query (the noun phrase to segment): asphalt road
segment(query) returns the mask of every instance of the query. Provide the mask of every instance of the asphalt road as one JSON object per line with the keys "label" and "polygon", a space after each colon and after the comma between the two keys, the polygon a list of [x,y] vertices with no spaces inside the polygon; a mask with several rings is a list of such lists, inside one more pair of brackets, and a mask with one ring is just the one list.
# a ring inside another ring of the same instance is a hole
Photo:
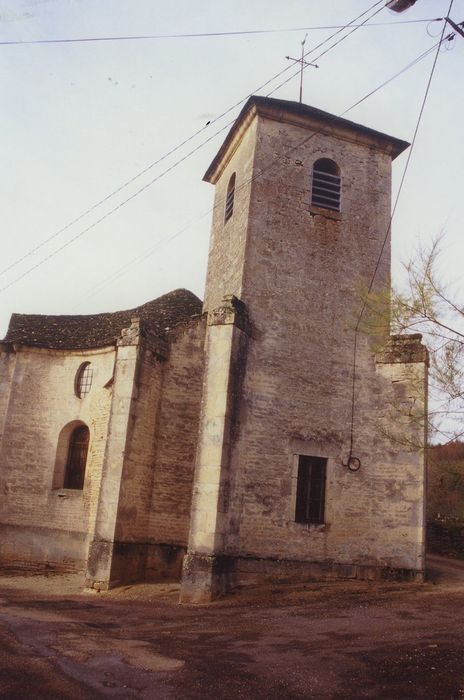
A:
{"label": "asphalt road", "polygon": [[424,585],[351,582],[268,586],[235,593],[227,599],[204,607],[177,606],[177,587],[173,584],[131,586],[105,594],[81,594],[76,576],[16,576],[3,574],[0,578],[0,699],[86,700],[104,698],[145,699],[220,698],[348,700],[362,698],[389,699],[464,700],[464,563],[437,557],[429,557],[430,582]]}

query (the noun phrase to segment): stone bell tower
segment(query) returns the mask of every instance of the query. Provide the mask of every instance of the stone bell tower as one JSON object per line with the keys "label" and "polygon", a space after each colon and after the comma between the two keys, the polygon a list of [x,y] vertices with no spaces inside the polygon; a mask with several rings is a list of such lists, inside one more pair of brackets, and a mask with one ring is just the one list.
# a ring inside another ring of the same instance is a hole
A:
{"label": "stone bell tower", "polygon": [[203,391],[188,552],[184,562],[181,599],[187,602],[206,602],[235,584],[270,576],[295,580],[326,576],[376,577],[393,571],[420,578],[424,568],[424,459],[427,356],[418,336],[385,338],[382,353],[368,335],[357,334],[354,358],[355,324],[362,306],[362,292],[375,274],[375,289],[390,288],[390,197],[392,160],[408,147],[408,143],[299,103],[254,96],[246,104],[204,177],[216,190],[204,309],[208,313]]}

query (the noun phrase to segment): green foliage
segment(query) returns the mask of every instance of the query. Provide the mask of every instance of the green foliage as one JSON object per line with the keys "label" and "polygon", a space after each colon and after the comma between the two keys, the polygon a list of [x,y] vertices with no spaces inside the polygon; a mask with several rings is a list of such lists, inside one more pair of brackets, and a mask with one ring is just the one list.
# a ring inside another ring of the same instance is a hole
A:
{"label": "green foliage", "polygon": [[389,293],[379,292],[364,295],[364,311],[361,329],[375,339],[385,337],[389,331],[394,334],[421,333],[430,356],[429,385],[429,433],[431,441],[453,440],[464,434],[464,306],[459,300],[459,291],[453,290],[451,283],[440,271],[440,250],[443,240],[442,236],[435,240],[428,249],[420,248],[413,259],[405,265],[406,281],[401,288],[395,287]]}
{"label": "green foliage", "polygon": [[464,523],[464,442],[454,441],[446,444],[433,446],[429,449],[428,460],[428,482],[427,505],[427,516],[428,520],[439,522],[447,526]]}

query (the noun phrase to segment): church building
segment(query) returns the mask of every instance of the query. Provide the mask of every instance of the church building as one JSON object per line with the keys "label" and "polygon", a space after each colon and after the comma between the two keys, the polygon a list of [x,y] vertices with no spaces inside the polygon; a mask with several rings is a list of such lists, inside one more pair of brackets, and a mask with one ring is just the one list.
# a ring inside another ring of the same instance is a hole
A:
{"label": "church building", "polygon": [[332,578],[402,577],[421,581],[425,566],[425,475],[427,352],[419,335],[388,336],[384,318],[377,333],[364,332],[360,320],[365,309],[365,289],[388,293],[390,281],[391,162],[409,146],[404,141],[300,103],[255,96],[248,100],[203,178],[216,188],[204,303],[187,290],[177,290],[132,310],[84,316],[13,315],[5,338],[0,344],[0,565],[82,571],[84,586],[101,590],[138,580],[181,580],[181,602],[204,603],[238,585],[270,579],[297,581]]}

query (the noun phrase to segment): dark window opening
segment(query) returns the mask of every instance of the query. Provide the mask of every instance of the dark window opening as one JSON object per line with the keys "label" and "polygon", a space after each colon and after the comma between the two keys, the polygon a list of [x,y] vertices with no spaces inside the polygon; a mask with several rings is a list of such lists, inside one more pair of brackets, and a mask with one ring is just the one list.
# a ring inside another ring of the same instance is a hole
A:
{"label": "dark window opening", "polygon": [[311,204],[320,207],[340,211],[341,195],[341,181],[340,170],[336,163],[330,159],[322,158],[315,162],[313,168],[312,183]]}
{"label": "dark window opening", "polygon": [[90,391],[92,385],[93,373],[93,368],[89,362],[85,362],[80,366],[75,379],[75,392],[78,397],[82,398],[87,395]]}
{"label": "dark window opening", "polygon": [[229,181],[227,189],[225,209],[224,220],[224,224],[232,217],[234,204],[235,186],[236,175],[233,173]]}
{"label": "dark window opening", "polygon": [[63,488],[83,490],[89,440],[89,430],[86,426],[80,425],[73,430],[70,438],[65,473],[64,483]]}
{"label": "dark window opening", "polygon": [[295,520],[297,523],[311,523],[320,524],[324,523],[325,497],[325,490],[327,459],[318,457],[299,455]]}

